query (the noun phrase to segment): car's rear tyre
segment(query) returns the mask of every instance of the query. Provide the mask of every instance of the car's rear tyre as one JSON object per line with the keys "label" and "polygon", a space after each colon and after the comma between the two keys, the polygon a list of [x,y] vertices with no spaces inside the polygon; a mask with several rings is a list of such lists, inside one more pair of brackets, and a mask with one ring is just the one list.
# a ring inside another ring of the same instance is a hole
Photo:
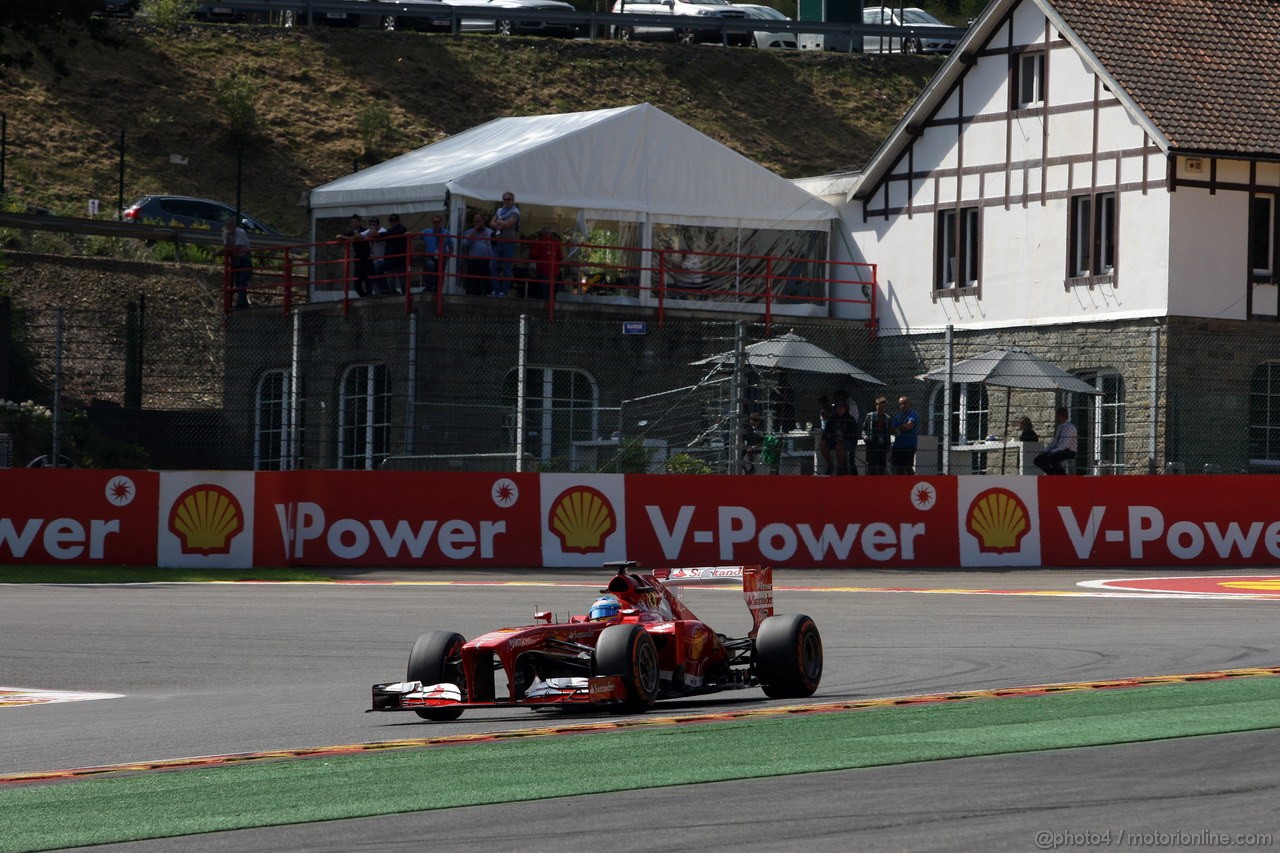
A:
{"label": "car's rear tyre", "polygon": [[629,27],[618,27],[615,32],[615,37],[620,40],[625,41],[635,41],[635,34],[633,28]]}
{"label": "car's rear tyre", "polygon": [[902,40],[902,53],[906,55],[916,55],[920,53],[920,44],[919,40],[913,37],[909,37]]}
{"label": "car's rear tyre", "polygon": [[[460,665],[461,649],[465,641],[461,634],[445,631],[430,631],[421,635],[414,644],[406,670],[406,681],[419,681],[425,685],[449,683],[454,684],[465,690],[465,682]],[[463,709],[446,707],[418,710],[414,712],[421,718],[438,721],[454,720],[461,716]]]}
{"label": "car's rear tyre", "polygon": [[806,615],[791,614],[767,617],[760,625],[755,642],[757,674],[762,688],[767,696],[778,699],[808,697],[815,692],[820,682],[823,668],[823,650],[820,635],[813,620]]}
{"label": "car's rear tyre", "polygon": [[380,20],[380,25],[383,30],[389,32],[397,30],[397,20],[395,16],[391,15],[384,15]]}
{"label": "car's rear tyre", "polygon": [[515,26],[513,20],[497,20],[495,23],[495,31],[498,35],[507,36],[513,35],[515,31]]}
{"label": "car's rear tyre", "polygon": [[294,10],[285,10],[281,12],[280,21],[280,26],[287,28],[293,28],[296,24],[296,14]]}
{"label": "car's rear tyre", "polygon": [[622,677],[626,694],[621,708],[622,712],[641,713],[652,707],[658,696],[661,673],[657,650],[652,639],[642,626],[631,624],[620,624],[606,627],[601,633],[596,644],[595,675]]}
{"label": "car's rear tyre", "polygon": [[677,28],[675,31],[675,37],[677,42],[683,44],[694,44],[696,41],[696,35],[694,30],[690,28]]}

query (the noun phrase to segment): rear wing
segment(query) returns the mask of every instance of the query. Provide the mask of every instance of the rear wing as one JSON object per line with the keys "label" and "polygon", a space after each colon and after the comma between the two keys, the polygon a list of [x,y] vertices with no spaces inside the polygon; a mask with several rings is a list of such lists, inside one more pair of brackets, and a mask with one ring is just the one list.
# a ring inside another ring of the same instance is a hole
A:
{"label": "rear wing", "polygon": [[765,618],[774,615],[773,604],[772,567],[754,565],[750,566],[721,566],[656,569],[652,572],[653,577],[666,587],[677,587],[701,585],[734,585],[741,584],[745,601],[753,619],[753,626],[750,635],[754,635]]}

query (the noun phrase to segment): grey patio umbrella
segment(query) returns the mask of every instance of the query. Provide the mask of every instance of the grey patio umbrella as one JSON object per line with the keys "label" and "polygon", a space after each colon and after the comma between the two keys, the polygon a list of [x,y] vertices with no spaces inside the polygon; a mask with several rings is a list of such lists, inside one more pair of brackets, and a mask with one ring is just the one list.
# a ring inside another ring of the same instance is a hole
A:
{"label": "grey patio umbrella", "polygon": [[[777,369],[850,376],[859,381],[875,385],[884,385],[885,383],[859,368],[792,332],[749,345],[744,348],[745,364],[758,369]],[[692,362],[693,365],[716,364],[733,365],[736,353],[729,351]]]}
{"label": "grey patio umbrella", "polygon": [[[981,383],[988,386],[1050,391],[1065,391],[1082,394],[1097,395],[1101,393],[1091,385],[1054,364],[1043,359],[1027,350],[1016,347],[995,348],[980,355],[953,363],[951,370],[951,381],[955,383]],[[943,366],[917,376],[921,380],[947,382],[947,368]],[[1007,390],[1005,424],[1009,418],[1011,390]],[[1005,470],[1005,448],[1002,448],[1001,469]]]}

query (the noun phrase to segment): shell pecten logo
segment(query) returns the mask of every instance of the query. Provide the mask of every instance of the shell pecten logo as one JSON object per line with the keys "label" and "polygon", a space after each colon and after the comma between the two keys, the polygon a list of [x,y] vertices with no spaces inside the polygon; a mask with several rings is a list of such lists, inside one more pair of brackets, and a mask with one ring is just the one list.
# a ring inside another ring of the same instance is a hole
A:
{"label": "shell pecten logo", "polygon": [[244,512],[238,500],[228,489],[212,484],[201,484],[185,490],[171,505],[168,522],[168,530],[180,540],[182,554],[226,554],[230,552],[231,540],[244,529]]}
{"label": "shell pecten logo", "polygon": [[564,491],[549,508],[548,522],[550,529],[560,541],[562,550],[584,554],[603,551],[605,540],[618,528],[614,509],[608,498],[598,490],[587,486],[577,486]]}
{"label": "shell pecten logo", "polygon": [[979,493],[970,504],[965,521],[966,530],[979,541],[979,551],[990,553],[1010,553],[1020,550],[1022,540],[1031,528],[1030,514],[1026,505],[1018,495],[1008,489],[995,488]]}

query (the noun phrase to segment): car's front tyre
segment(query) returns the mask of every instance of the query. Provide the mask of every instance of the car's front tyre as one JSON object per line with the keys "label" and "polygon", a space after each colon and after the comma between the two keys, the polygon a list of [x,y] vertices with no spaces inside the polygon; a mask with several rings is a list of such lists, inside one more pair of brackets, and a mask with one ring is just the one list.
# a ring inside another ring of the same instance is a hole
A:
{"label": "car's front tyre", "polygon": [[[424,633],[417,639],[411,652],[406,671],[406,681],[419,681],[425,685],[450,683],[456,685],[465,692],[466,686],[461,667],[461,650],[465,641],[461,634],[437,630]],[[416,710],[418,717],[435,721],[445,721],[457,719],[463,712],[461,708],[442,707]]]}

